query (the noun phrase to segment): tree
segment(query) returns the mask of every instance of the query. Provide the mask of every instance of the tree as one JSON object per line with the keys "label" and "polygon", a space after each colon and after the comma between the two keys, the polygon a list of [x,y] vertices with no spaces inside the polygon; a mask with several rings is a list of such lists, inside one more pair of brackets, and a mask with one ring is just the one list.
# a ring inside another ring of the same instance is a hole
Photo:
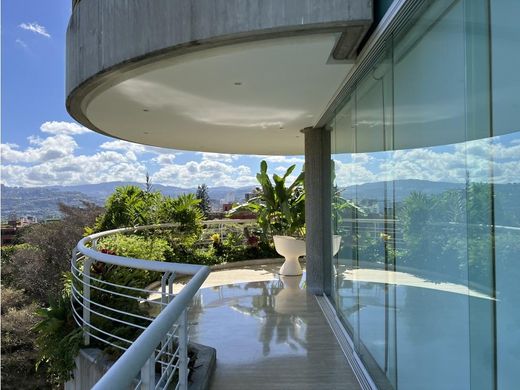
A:
{"label": "tree", "polygon": [[[40,339],[34,327],[38,321],[35,311],[48,313],[48,310],[36,310],[58,300],[64,302],[63,308],[70,310],[70,296],[63,300],[63,274],[70,269],[70,262],[72,250],[85,233],[85,227],[93,224],[102,209],[91,203],[84,202],[82,207],[74,207],[61,204],[59,209],[64,216],[61,220],[46,224],[37,224],[24,228],[20,240],[25,243],[12,247],[2,248],[2,297],[1,313],[2,331],[2,388],[31,388],[46,389],[51,387],[45,383],[44,370],[35,371],[35,365],[38,360],[38,353],[42,353],[40,341],[44,341],[49,345],[70,341],[62,337]],[[53,321],[47,323],[54,329],[62,326],[59,322]],[[75,356],[75,350],[67,348],[69,356]],[[62,350],[58,356],[65,356]],[[50,375],[47,380],[52,381]]]}
{"label": "tree", "polygon": [[82,207],[67,206],[63,204],[59,204],[60,211],[64,216],[61,220],[44,224],[37,224],[27,227],[22,234],[21,238],[26,245],[12,254],[9,264],[2,268],[2,274],[7,273],[12,281],[13,287],[25,290],[31,298],[43,304],[47,303],[49,297],[55,298],[60,296],[62,287],[62,274],[70,269],[70,262],[72,251],[79,240],[83,237],[86,227],[92,225],[103,209],[92,203],[84,202]]}
{"label": "tree", "polygon": [[162,195],[158,192],[150,192],[151,184],[148,180],[147,185],[147,190],[144,190],[137,186],[130,185],[116,188],[114,193],[107,199],[105,207],[106,211],[96,222],[95,231],[102,231],[125,227],[139,226],[149,225],[157,222],[157,211],[163,199]]}
{"label": "tree", "polygon": [[200,200],[199,207],[202,212],[204,216],[204,219],[207,219],[209,214],[211,210],[210,199],[208,193],[208,189],[206,185],[207,184],[203,184],[199,186],[198,187],[196,193],[196,198]]}
{"label": "tree", "polygon": [[161,222],[175,222],[180,224],[180,231],[190,234],[198,234],[201,228],[201,223],[203,216],[199,207],[200,199],[196,199],[193,194],[183,194],[176,198],[165,198],[159,208],[159,214]]}

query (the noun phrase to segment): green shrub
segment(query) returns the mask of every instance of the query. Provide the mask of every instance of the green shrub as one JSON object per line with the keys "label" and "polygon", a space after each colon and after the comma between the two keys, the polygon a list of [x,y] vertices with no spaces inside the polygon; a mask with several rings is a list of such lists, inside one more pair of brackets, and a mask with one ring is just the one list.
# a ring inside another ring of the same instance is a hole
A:
{"label": "green shrub", "polygon": [[63,383],[71,378],[71,373],[75,366],[74,358],[77,356],[83,339],[82,329],[77,327],[73,318],[72,310],[70,300],[70,294],[65,288],[62,296],[57,299],[51,300],[49,307],[42,309],[37,309],[36,313],[40,320],[33,328],[38,334],[36,338],[36,345],[38,350],[39,356],[37,364],[37,369],[43,364],[47,371],[49,381],[55,385]]}
{"label": "green shrub", "polygon": [[164,252],[168,249],[168,244],[165,239],[158,237],[146,237],[134,235],[116,234],[103,238],[98,244],[98,250],[104,250],[113,252],[119,256],[150,260],[163,261],[165,260]]}
{"label": "green shrub", "polygon": [[140,225],[149,225],[157,222],[158,218],[157,211],[163,199],[162,195],[158,192],[152,192],[146,191],[136,186],[131,185],[116,188],[114,193],[107,198],[105,205],[106,212],[97,219],[94,229],[96,231],[102,231],[126,227],[130,227]]}
{"label": "green shrub", "polygon": [[[98,250],[125,257],[158,261],[162,261],[166,260],[165,253],[170,249],[166,239],[154,237],[147,237],[132,235],[116,234],[102,239],[98,244]],[[103,274],[103,279],[119,284],[143,288],[160,278],[160,273],[150,271],[113,266],[106,266],[100,262],[99,267],[104,268],[105,272],[98,272]]]}
{"label": "green shrub", "polygon": [[160,205],[158,211],[161,223],[175,222],[180,224],[179,233],[183,235],[194,235],[198,237],[202,230],[202,226],[203,214],[199,206],[201,199],[197,199],[193,194],[183,194],[176,198],[165,198]]}

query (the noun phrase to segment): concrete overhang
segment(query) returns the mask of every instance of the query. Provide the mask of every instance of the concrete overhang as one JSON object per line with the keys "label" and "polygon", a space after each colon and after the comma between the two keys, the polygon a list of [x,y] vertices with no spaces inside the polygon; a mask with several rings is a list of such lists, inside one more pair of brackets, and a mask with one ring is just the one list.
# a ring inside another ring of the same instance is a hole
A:
{"label": "concrete overhang", "polygon": [[315,125],[351,68],[361,40],[372,23],[372,0],[366,0],[221,0],[82,0],[74,6],[67,33],[67,109],[76,120],[91,129],[110,136],[138,143],[178,149],[228,153],[257,154],[303,154],[302,128]]}

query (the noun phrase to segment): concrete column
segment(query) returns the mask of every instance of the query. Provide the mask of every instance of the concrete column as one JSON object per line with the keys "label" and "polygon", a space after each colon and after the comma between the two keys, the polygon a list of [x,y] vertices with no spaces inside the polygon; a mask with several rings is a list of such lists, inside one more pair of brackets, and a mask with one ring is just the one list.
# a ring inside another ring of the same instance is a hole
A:
{"label": "concrete column", "polygon": [[307,289],[312,293],[318,295],[329,294],[331,290],[332,251],[331,212],[331,157],[330,132],[324,128],[307,128],[302,131],[305,135],[305,179],[306,201],[305,209],[306,215],[306,273]]}

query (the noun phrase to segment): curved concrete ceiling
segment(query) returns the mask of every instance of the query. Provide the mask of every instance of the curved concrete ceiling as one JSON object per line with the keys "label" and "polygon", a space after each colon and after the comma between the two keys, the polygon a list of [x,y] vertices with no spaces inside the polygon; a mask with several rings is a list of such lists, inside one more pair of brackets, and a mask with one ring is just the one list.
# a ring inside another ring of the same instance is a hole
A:
{"label": "curved concrete ceiling", "polygon": [[300,130],[316,123],[350,69],[351,64],[330,61],[330,55],[340,34],[329,33],[274,39],[217,47],[158,61],[133,70],[121,82],[94,90],[82,109],[87,119],[98,129],[110,136],[144,144],[187,150],[227,153],[252,154],[303,154],[303,135]]}

